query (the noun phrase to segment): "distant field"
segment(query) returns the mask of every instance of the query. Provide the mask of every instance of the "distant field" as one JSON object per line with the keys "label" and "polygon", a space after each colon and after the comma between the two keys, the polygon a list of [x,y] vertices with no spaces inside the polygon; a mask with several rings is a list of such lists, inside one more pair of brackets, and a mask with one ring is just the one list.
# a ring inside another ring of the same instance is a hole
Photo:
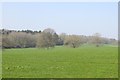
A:
{"label": "distant field", "polygon": [[7,49],[3,50],[3,56],[2,54],[3,62],[3,77],[6,78],[24,78],[22,77],[29,78],[35,78],[33,77],[42,78],[117,78],[118,76],[118,49],[119,48],[110,46],[98,47],[99,48],[92,46],[93,47],[88,46],[86,47],[73,48],[65,47],[56,47],[52,49],[47,50],[45,49],[30,48],[22,49]]}

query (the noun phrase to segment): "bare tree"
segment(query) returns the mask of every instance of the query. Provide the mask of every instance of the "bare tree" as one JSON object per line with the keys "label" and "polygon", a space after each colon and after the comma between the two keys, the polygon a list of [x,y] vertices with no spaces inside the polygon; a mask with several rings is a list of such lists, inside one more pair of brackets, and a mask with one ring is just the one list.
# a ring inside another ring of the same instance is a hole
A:
{"label": "bare tree", "polygon": [[40,33],[37,39],[37,47],[43,48],[47,48],[47,49],[51,47],[54,47],[56,44],[55,38],[56,40],[55,35],[56,32],[52,29],[48,28],[49,29],[45,29],[42,33]]}
{"label": "bare tree", "polygon": [[2,38],[2,48],[11,48],[12,44],[10,40],[8,35],[3,35]]}
{"label": "bare tree", "polygon": [[13,44],[14,47],[21,47],[21,48],[25,47],[26,41],[26,37],[27,37],[26,33],[20,32],[13,32],[9,34],[9,39],[10,39],[12,44]]}
{"label": "bare tree", "polygon": [[56,33],[53,29],[49,28],[43,30],[44,33],[48,33],[52,35],[54,35]]}
{"label": "bare tree", "polygon": [[81,42],[80,41],[80,37],[76,35],[69,35],[65,37],[64,45],[65,43],[65,45],[69,45],[71,47],[75,48],[80,46]]}
{"label": "bare tree", "polygon": [[54,47],[56,45],[66,45],[70,46],[74,48],[78,47],[83,44],[95,44],[97,48],[98,47],[102,44],[107,44],[116,45],[118,44],[118,40],[114,39],[107,38],[103,37],[101,37],[101,34],[97,33],[95,33],[95,34],[91,36],[79,35],[68,35],[64,33],[63,33],[59,35],[52,29],[50,28],[46,28],[48,29],[43,30],[43,32],[39,31],[23,30],[22,31],[10,30],[6,30],[4,29],[0,30],[0,47],[7,48],[25,48],[34,47],[38,46],[36,47],[47,48]]}
{"label": "bare tree", "polygon": [[99,47],[102,42],[101,34],[99,33],[95,33],[94,35],[93,33],[92,39],[92,43],[96,45],[96,47]]}
{"label": "bare tree", "polygon": [[34,46],[34,48],[36,43],[35,39],[32,34],[28,33],[20,32],[12,32],[8,35],[4,35],[3,38],[3,44],[4,48],[6,45],[6,47],[17,48],[18,47],[19,48],[32,47]]}
{"label": "bare tree", "polygon": [[59,36],[64,42],[65,38],[67,35],[66,33],[61,33]]}

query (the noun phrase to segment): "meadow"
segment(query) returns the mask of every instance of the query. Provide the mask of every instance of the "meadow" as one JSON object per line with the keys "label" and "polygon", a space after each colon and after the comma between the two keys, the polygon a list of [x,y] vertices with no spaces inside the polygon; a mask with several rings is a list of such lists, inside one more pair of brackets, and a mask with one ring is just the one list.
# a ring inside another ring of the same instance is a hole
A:
{"label": "meadow", "polygon": [[3,50],[2,57],[2,73],[3,71],[2,77],[5,78],[117,78],[118,76],[118,48],[113,46],[105,46],[99,47],[89,46],[85,47],[85,46],[77,48],[72,48],[63,46],[59,46],[48,50],[46,49],[31,48],[15,49],[7,49]]}

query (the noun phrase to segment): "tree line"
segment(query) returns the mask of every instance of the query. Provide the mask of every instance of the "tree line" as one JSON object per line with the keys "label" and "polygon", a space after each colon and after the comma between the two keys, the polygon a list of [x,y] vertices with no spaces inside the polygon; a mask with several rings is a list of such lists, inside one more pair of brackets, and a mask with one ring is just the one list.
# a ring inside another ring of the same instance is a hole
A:
{"label": "tree line", "polygon": [[101,37],[100,33],[96,33],[91,36],[79,35],[69,35],[65,33],[60,34],[58,35],[53,29],[49,28],[46,29],[42,31],[38,31],[26,30],[20,30],[22,31],[18,30],[19,31],[15,30],[8,30],[4,29],[0,30],[0,37],[1,35],[0,43],[2,48],[30,48],[35,47],[42,48],[46,48],[48,49],[52,47],[64,45],[67,46],[74,48],[76,48],[84,44],[93,44],[97,47],[102,46],[100,45],[108,44],[117,45],[117,41],[116,39],[112,39],[103,37]]}

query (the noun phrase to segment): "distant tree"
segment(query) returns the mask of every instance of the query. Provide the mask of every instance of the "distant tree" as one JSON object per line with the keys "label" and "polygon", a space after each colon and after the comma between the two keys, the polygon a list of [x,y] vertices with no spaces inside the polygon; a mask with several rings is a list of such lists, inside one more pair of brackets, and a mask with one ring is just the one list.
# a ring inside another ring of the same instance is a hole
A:
{"label": "distant tree", "polygon": [[48,33],[52,35],[54,35],[56,33],[53,29],[49,28],[46,29],[45,30],[44,28],[43,33]]}
{"label": "distant tree", "polygon": [[64,45],[65,43],[65,45],[69,45],[69,46],[74,48],[79,47],[81,43],[80,38],[79,36],[75,35],[69,35],[65,37]]}
{"label": "distant tree", "polygon": [[36,36],[29,33],[30,34],[26,34],[26,38],[24,39],[25,41],[25,46],[23,46],[27,48],[32,47],[36,47]]}
{"label": "distant tree", "polygon": [[104,44],[110,44],[110,39],[103,37],[101,37],[101,43]]}
{"label": "distant tree", "polygon": [[10,34],[9,35],[9,39],[11,40],[12,46],[17,47],[24,48],[26,45],[25,46],[26,42],[27,35],[28,34],[24,33],[24,31],[20,32],[19,33],[17,32],[13,32]]}
{"label": "distant tree", "polygon": [[118,43],[119,41],[115,39],[111,38],[109,40],[109,44],[114,45],[118,45]]}
{"label": "distant tree", "polygon": [[56,40],[57,37],[56,32],[52,29],[48,28],[46,29],[42,32],[39,34],[37,41],[37,47],[44,48],[50,49],[48,48],[53,47],[57,44],[56,43],[57,38]]}
{"label": "distant tree", "polygon": [[102,42],[101,34],[99,33],[95,33],[94,35],[93,33],[92,42],[92,43],[96,45],[96,47],[99,47]]}
{"label": "distant tree", "polygon": [[97,33],[95,33],[95,34],[91,36],[79,35],[68,35],[65,33],[63,33],[59,35],[52,29],[50,28],[48,28],[42,31],[42,33],[39,29],[39,31],[25,30],[21,30],[15,31],[17,30],[11,30],[1,29],[0,32],[0,36],[2,35],[2,37],[0,37],[0,43],[0,47],[7,48],[22,48],[37,47],[35,46],[45,48],[55,47],[53,46],[57,45],[65,45],[63,44],[70,46],[74,48],[78,47],[82,44],[95,44],[97,48],[98,47],[102,44],[118,45],[118,40],[117,40],[113,38],[109,38],[101,37],[101,34]]}
{"label": "distant tree", "polygon": [[[5,41],[10,43],[10,45],[9,43],[10,47],[15,48],[19,47],[18,48],[33,47],[34,45],[34,48],[36,43],[35,39],[32,34],[30,34],[22,32],[14,32],[10,33],[7,37],[9,39],[4,39],[8,41]],[[4,40],[3,42],[5,42]]]}
{"label": "distant tree", "polygon": [[58,34],[56,33],[53,34],[53,39],[55,43],[55,45],[59,44],[59,39],[60,41]]}
{"label": "distant tree", "polygon": [[59,37],[58,41],[57,41],[56,45],[61,46],[59,45],[64,45],[64,41]]}
{"label": "distant tree", "polygon": [[59,35],[60,39],[62,39],[64,41],[66,36],[68,35],[66,33],[62,33]]}
{"label": "distant tree", "polygon": [[88,42],[86,41],[88,41],[86,36],[82,35],[78,35],[80,39],[80,43],[83,44]]}
{"label": "distant tree", "polygon": [[3,35],[2,38],[2,48],[11,48],[12,44],[8,36],[9,35]]}

